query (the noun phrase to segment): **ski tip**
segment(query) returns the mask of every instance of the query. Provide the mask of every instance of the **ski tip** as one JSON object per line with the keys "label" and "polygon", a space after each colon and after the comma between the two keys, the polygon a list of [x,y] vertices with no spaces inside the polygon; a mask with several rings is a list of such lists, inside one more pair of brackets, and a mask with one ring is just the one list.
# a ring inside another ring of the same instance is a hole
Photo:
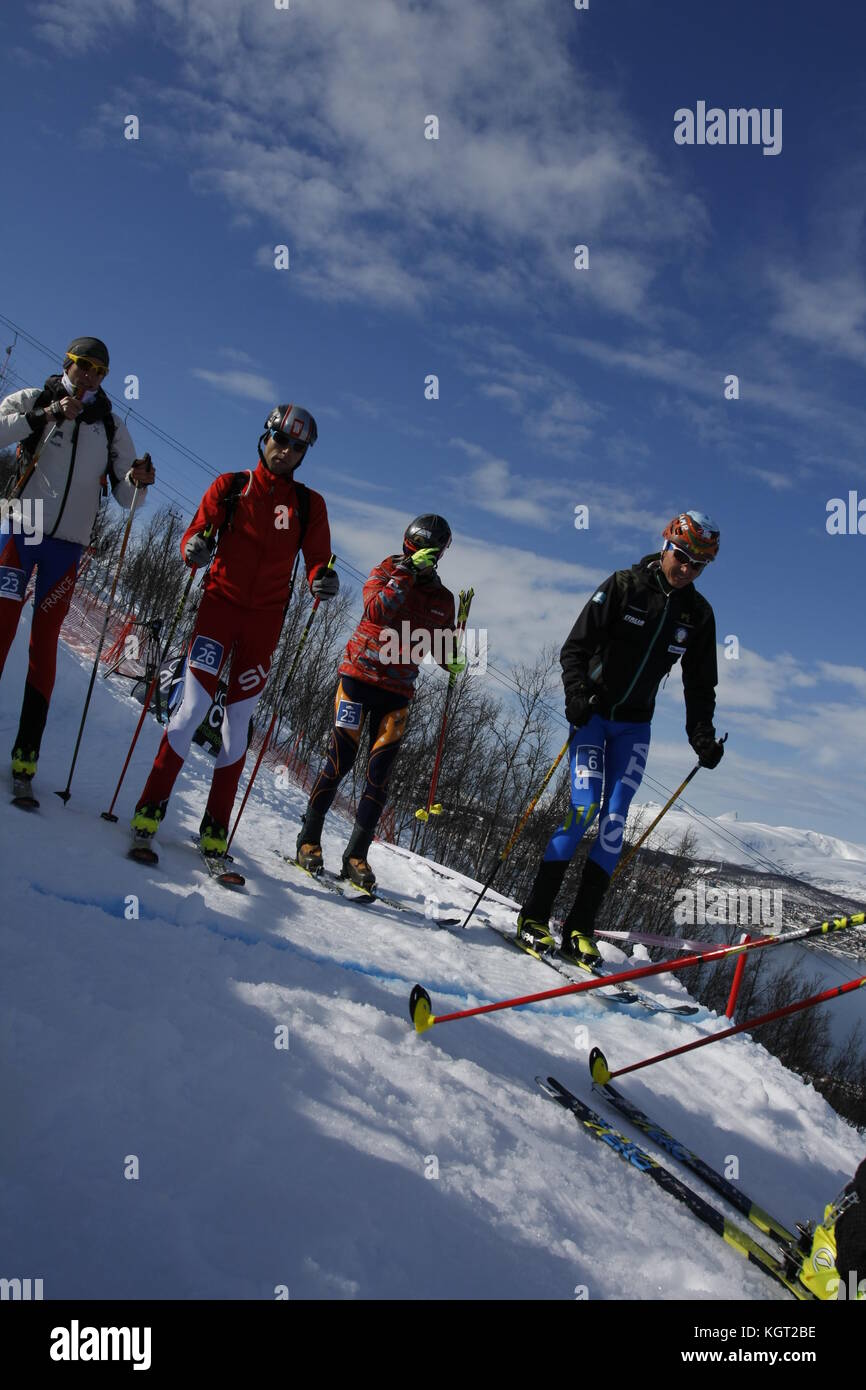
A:
{"label": "ski tip", "polygon": [[429,994],[420,984],[416,984],[411,992],[409,1004],[410,1017],[416,1030],[419,1034],[429,1030],[435,1022],[435,1017],[432,1013],[432,1004]]}
{"label": "ski tip", "polygon": [[589,1064],[592,1080],[596,1085],[606,1085],[611,1079],[611,1074],[605,1057],[601,1049],[594,1047],[590,1052]]}
{"label": "ski tip", "polygon": [[100,813],[102,819],[111,823],[117,823],[118,819],[118,816],[108,811],[104,811]]}

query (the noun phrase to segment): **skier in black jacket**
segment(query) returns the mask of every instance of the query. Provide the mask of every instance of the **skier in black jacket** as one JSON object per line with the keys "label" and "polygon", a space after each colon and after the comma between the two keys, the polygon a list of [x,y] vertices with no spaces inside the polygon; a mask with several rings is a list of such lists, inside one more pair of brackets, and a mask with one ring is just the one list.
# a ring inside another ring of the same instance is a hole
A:
{"label": "skier in black jacket", "polygon": [[687,735],[703,766],[717,767],[724,751],[713,727],[717,673],[715,622],[711,606],[694,588],[693,581],[719,551],[719,529],[700,511],[687,511],[674,518],[663,533],[664,549],[609,577],[586,604],[561,651],[566,716],[572,727],[570,741],[571,807],[548,844],[528,898],[518,917],[518,934],[544,951],[556,946],[548,925],[553,903],[580,839],[600,812],[599,834],[585,866],[579,891],[564,924],[561,954],[590,965],[598,955],[591,931],[620,854],[629,805],[642,780],[649,751],[651,721],[659,683],[679,659],[682,663]]}

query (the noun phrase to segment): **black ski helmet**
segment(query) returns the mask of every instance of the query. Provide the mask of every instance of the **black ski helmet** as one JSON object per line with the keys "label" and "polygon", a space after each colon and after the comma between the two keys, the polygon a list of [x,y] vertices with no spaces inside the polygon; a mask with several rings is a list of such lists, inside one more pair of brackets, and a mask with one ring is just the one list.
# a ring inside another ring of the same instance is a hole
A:
{"label": "black ski helmet", "polygon": [[108,349],[104,342],[94,337],[78,337],[70,342],[66,350],[66,359],[69,360],[71,354],[85,357],[104,365],[107,374],[109,366],[109,354]]}
{"label": "black ski helmet", "polygon": [[278,431],[289,435],[306,446],[295,467],[299,466],[305,456],[306,448],[314,445],[317,439],[317,427],[314,417],[302,407],[290,403],[275,406],[265,421],[264,432],[258,442],[259,457],[264,462],[262,451],[262,444],[267,434],[272,431]]}
{"label": "black ski helmet", "polygon": [[404,555],[410,555],[417,550],[430,547],[442,553],[450,546],[452,538],[450,526],[444,518],[435,514],[423,514],[412,521],[404,533],[403,548]]}

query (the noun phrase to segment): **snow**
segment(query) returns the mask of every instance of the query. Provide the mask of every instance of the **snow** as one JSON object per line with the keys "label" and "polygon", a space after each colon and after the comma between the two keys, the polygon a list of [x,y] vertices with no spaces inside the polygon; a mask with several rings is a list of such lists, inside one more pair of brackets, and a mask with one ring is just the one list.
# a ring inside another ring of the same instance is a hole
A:
{"label": "snow", "polygon": [[[532,1078],[552,1073],[592,1103],[586,1058],[595,1044],[618,1066],[726,1026],[704,1011],[693,1020],[646,1016],[582,995],[441,1026],[423,1037],[412,1031],[406,1004],[416,980],[427,985],[438,1013],[558,985],[552,971],[511,951],[480,924],[461,934],[391,910],[357,906],[328,894],[280,859],[293,843],[305,799],[264,769],[234,844],[248,889],[233,894],[207,878],[188,842],[203,810],[212,760],[195,748],[174,793],[155,869],[127,860],[125,824],[159,741],[159,729],[148,720],[118,804],[119,825],[102,822],[139,708],[113,686],[98,680],[68,807],[51,793],[64,785],[89,673],[85,660],[60,647],[58,678],[38,776],[39,816],[0,803],[6,908],[0,933],[4,1110],[0,1189],[5,1277],[43,1278],[45,1298],[271,1298],[284,1285],[292,1298],[572,1298],[582,1285],[593,1299],[770,1299],[780,1292],[772,1282],[539,1095]],[[744,1190],[787,1224],[819,1214],[862,1158],[863,1142],[817,1095],[750,1039],[740,1037],[627,1077],[623,1091],[716,1167],[736,1157]],[[392,846],[374,845],[370,857],[384,891],[419,906],[468,909],[477,886]],[[26,613],[0,688],[0,738],[14,736],[26,660]],[[333,816],[324,837],[325,860],[335,866],[349,827]],[[688,997],[674,976],[646,988],[677,1003]],[[494,893],[490,915],[511,924],[514,912]],[[289,1028],[289,1049],[274,1046],[279,1027]],[[684,1180],[727,1209],[687,1173]],[[126,917],[134,894],[140,916]]]}

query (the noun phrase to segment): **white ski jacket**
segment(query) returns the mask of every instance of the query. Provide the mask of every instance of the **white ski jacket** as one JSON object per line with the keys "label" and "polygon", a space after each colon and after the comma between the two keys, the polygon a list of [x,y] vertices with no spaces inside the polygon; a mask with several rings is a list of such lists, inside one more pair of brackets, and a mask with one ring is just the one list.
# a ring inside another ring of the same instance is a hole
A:
{"label": "white ski jacket", "polygon": [[[44,444],[35,469],[19,496],[31,502],[41,499],[43,535],[88,546],[101,495],[103,479],[109,484],[118,503],[126,509],[131,505],[136,490],[128,475],[136,457],[135,446],[123,421],[113,413],[113,438],[110,451],[105,423],[100,419],[85,424],[81,416],[74,420],[61,419],[56,430],[48,437],[54,423],[51,417],[47,418],[43,435]],[[33,427],[26,417],[41,394],[40,388],[28,388],[9,395],[0,404],[0,449],[29,438]]]}

